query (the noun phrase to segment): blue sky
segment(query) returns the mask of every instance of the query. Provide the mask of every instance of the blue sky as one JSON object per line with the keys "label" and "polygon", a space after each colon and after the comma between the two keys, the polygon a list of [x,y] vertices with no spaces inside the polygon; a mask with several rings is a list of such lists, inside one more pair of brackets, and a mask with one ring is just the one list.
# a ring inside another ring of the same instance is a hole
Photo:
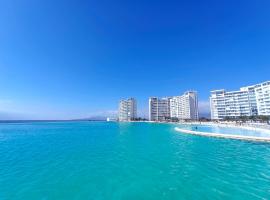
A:
{"label": "blue sky", "polygon": [[201,112],[207,112],[209,91],[213,89],[238,89],[239,87],[265,81],[270,79],[270,1],[266,0],[256,1],[248,0],[208,0],[162,1],[156,0],[120,1],[98,0],[94,1],[78,0],[48,0],[44,1],[34,0],[1,0],[0,5],[0,119],[64,119],[77,118],[101,115],[105,116],[115,114],[119,99],[132,96],[137,98],[139,112],[144,115],[147,111],[148,96],[165,96],[178,95],[189,89],[198,90]]}

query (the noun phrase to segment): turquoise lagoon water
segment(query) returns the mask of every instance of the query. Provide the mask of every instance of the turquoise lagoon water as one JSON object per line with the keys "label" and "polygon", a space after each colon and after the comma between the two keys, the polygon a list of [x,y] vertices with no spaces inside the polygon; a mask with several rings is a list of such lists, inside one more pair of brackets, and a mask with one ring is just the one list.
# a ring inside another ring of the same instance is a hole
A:
{"label": "turquoise lagoon water", "polygon": [[216,126],[200,125],[177,125],[177,127],[184,129],[195,131],[203,132],[218,133],[229,135],[233,135],[250,136],[261,137],[270,138],[270,130],[268,131],[260,131],[250,130],[242,128],[221,127]]}
{"label": "turquoise lagoon water", "polygon": [[50,199],[55,200],[92,199],[103,200],[107,199],[112,200],[117,199],[132,200],[145,199],[149,200],[170,199],[246,199],[270,199],[270,144],[196,136],[176,132],[174,124],[126,123],[84,122],[61,122],[47,123],[38,123],[0,124],[0,200],[43,200]]}

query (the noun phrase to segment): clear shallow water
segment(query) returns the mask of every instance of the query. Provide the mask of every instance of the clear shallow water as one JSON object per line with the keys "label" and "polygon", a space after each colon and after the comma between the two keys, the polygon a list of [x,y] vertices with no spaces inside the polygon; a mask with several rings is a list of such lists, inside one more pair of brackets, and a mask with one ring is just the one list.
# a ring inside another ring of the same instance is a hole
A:
{"label": "clear shallow water", "polygon": [[177,127],[189,130],[203,132],[218,133],[230,135],[234,135],[249,136],[263,137],[270,138],[270,134],[269,132],[261,131],[257,131],[240,128],[222,127],[215,126],[199,125],[179,125]]}
{"label": "clear shallow water", "polygon": [[270,145],[265,143],[255,143],[243,141],[193,136],[176,132],[173,125],[163,124],[133,123],[73,122],[71,123],[36,123],[14,124],[0,124],[0,199],[25,199],[29,200],[50,199],[84,199],[125,199],[129,200],[146,199],[196,199],[270,199]]}

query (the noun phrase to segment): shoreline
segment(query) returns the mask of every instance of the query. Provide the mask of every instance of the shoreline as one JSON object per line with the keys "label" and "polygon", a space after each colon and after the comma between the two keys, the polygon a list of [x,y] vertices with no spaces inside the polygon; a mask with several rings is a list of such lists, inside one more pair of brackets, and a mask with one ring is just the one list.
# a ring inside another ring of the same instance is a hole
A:
{"label": "shoreline", "polygon": [[213,126],[225,128],[236,128],[255,131],[265,132],[269,134],[270,134],[270,126],[266,125],[263,127],[257,124],[239,124],[227,123],[223,123],[205,122],[193,122],[189,123],[183,122],[185,123],[179,123],[177,124],[184,125],[196,125],[209,126]]}
{"label": "shoreline", "polygon": [[236,135],[232,135],[220,133],[216,133],[206,132],[195,131],[183,129],[176,127],[175,126],[175,130],[178,132],[184,133],[187,134],[200,136],[207,137],[225,138],[226,139],[244,140],[251,141],[263,142],[267,142],[270,143],[270,136],[269,138],[265,137],[248,136]]}
{"label": "shoreline", "polygon": [[151,121],[130,121],[126,123],[139,123],[137,122],[144,123],[142,122],[146,123],[161,124],[165,124],[182,125],[208,126],[213,126],[225,128],[236,128],[249,130],[256,131],[264,132],[270,134],[270,125],[264,124],[258,124],[254,123],[250,124],[246,124],[244,123],[240,125],[241,124],[219,122],[221,123],[213,122],[175,122]]}

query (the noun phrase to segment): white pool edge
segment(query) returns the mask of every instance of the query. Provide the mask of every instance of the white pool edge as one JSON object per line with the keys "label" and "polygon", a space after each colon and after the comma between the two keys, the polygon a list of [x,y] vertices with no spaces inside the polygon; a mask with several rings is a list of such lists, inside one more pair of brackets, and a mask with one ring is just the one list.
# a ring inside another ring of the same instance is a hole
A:
{"label": "white pool edge", "polygon": [[175,126],[175,130],[178,132],[194,135],[210,137],[224,138],[231,139],[246,140],[253,141],[266,142],[270,142],[270,138],[264,137],[249,136],[235,135],[231,135],[219,133],[203,132],[198,131],[194,131],[183,129],[176,127]]}
{"label": "white pool edge", "polygon": [[187,124],[189,125],[208,126],[225,127],[226,128],[233,128],[249,130],[258,131],[270,134],[270,129],[266,128],[256,127],[251,126],[247,124],[238,125],[234,124],[219,123],[207,122],[203,122],[199,123],[198,122],[194,123],[180,123],[184,125]]}

